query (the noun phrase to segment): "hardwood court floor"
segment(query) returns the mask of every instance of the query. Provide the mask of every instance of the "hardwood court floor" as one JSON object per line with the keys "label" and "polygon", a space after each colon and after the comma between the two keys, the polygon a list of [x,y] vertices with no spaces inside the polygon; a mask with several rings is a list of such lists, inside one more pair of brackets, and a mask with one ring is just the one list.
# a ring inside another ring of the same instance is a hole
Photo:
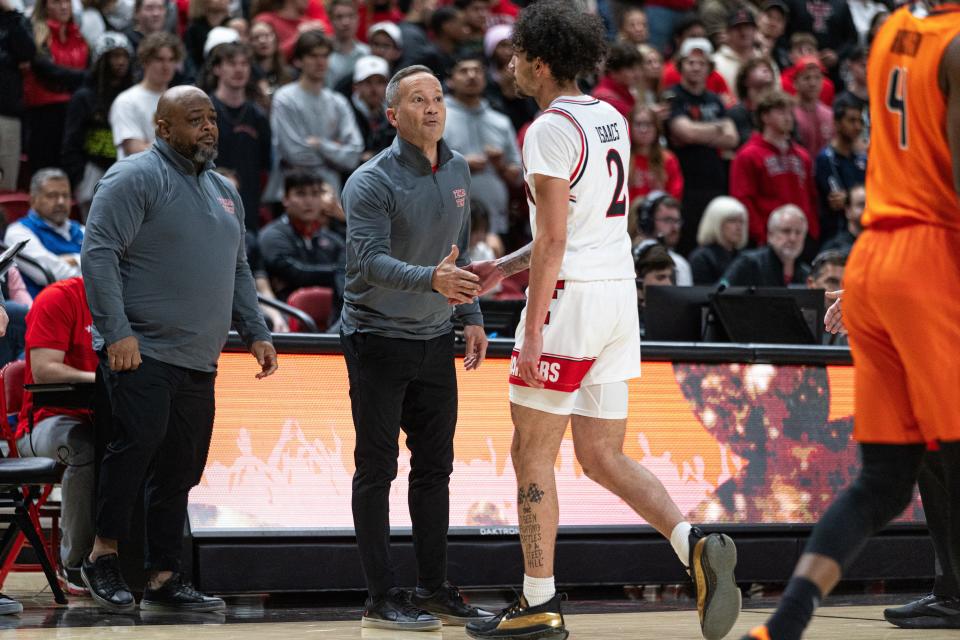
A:
{"label": "hardwood court floor", "polygon": [[[149,640],[459,640],[467,637],[461,628],[449,628],[433,633],[401,632],[361,629],[359,625],[359,610],[351,605],[335,609],[303,606],[265,607],[262,599],[250,598],[230,600],[227,614],[166,614],[104,615],[92,607],[89,598],[72,598],[69,607],[56,607],[42,582],[14,574],[7,582],[3,591],[24,603],[25,611],[19,616],[0,616],[0,639]],[[598,640],[697,640],[701,638],[695,610],[651,610],[648,603],[628,601],[601,603],[569,602],[567,621],[571,639]],[[825,607],[820,609],[806,637],[812,640],[959,640],[960,631],[912,631],[897,629],[883,621],[882,608],[892,602],[904,602],[912,596],[894,597],[886,596],[883,604]],[[769,609],[751,608],[748,603],[729,638],[736,640],[752,626],[763,621]],[[688,603],[679,603],[674,609],[688,607]]]}

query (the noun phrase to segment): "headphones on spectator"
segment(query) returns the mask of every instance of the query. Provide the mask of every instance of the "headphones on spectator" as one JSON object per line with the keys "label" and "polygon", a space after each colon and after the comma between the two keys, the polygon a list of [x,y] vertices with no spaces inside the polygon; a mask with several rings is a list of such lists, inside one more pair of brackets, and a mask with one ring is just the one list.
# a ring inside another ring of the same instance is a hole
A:
{"label": "headphones on spectator", "polygon": [[645,236],[650,237],[654,234],[655,222],[655,214],[660,204],[670,196],[666,192],[657,190],[649,193],[639,207],[637,225],[639,229]]}
{"label": "headphones on spectator", "polygon": [[635,267],[644,257],[652,247],[662,244],[658,239],[645,239],[640,243],[634,247],[633,246],[632,253]]}

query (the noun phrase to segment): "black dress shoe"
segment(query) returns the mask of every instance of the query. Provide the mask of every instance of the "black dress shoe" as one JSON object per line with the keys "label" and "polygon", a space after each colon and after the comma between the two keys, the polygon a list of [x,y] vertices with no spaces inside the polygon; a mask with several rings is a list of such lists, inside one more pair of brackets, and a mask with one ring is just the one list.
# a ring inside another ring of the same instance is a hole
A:
{"label": "black dress shoe", "polygon": [[84,583],[90,591],[91,596],[97,605],[112,612],[123,613],[132,612],[136,606],[135,600],[119,569],[117,553],[101,556],[91,563],[86,557],[81,567],[81,576]]}
{"label": "black dress shoe", "polygon": [[932,594],[898,607],[884,609],[884,617],[888,622],[900,628],[917,629],[960,629],[960,600],[953,598],[941,597]]}
{"label": "black dress shoe", "polygon": [[141,610],[156,611],[177,611],[204,612],[221,611],[226,608],[225,602],[220,598],[206,595],[196,590],[191,586],[183,583],[180,573],[174,573],[172,577],[157,589],[145,588],[140,605]]}
{"label": "black dress shoe", "polygon": [[394,587],[385,596],[378,598],[369,598],[366,603],[361,622],[361,627],[394,630],[421,631],[430,631],[439,630],[443,627],[441,620],[435,616],[419,608],[412,603],[408,592]]}
{"label": "black dress shoe", "polygon": [[458,588],[445,581],[440,587],[431,593],[418,587],[411,597],[412,603],[417,607],[424,610],[440,619],[444,624],[463,626],[470,622],[488,620],[492,619],[496,614],[492,612],[468,605],[464,600]]}

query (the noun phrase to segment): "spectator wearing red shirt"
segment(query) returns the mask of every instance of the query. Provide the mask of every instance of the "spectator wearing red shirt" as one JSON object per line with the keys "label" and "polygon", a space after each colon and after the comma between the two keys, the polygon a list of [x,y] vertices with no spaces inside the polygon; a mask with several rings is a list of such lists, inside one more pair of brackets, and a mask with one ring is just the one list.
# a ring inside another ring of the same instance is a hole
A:
{"label": "spectator wearing red shirt", "polygon": [[636,46],[627,42],[615,42],[610,46],[605,63],[605,73],[592,92],[593,96],[610,104],[615,108],[629,121],[633,112],[636,101],[631,89],[641,84],[643,79],[642,57]]}
{"label": "spectator wearing red shirt", "polygon": [[[91,549],[94,537],[93,505],[94,497],[94,435],[92,414],[90,410],[57,408],[33,408],[31,392],[25,391],[16,432],[18,450],[22,456],[42,456],[58,460],[67,465],[62,478],[61,560],[67,574],[68,590],[73,594],[84,593],[78,567]],[[93,383],[98,361],[92,346],[92,322],[82,279],[78,277],[57,282],[44,288],[35,300],[27,316],[25,384],[38,383]],[[29,429],[28,416],[33,415],[33,430]]]}
{"label": "spectator wearing red shirt", "polygon": [[767,224],[770,213],[782,205],[793,204],[802,210],[808,222],[808,234],[814,238],[819,238],[819,222],[815,182],[810,155],[790,138],[793,127],[793,99],[781,91],[772,91],[760,99],[756,109],[756,119],[760,123],[762,132],[755,133],[737,153],[732,163],[730,177],[730,195],[742,202],[748,209],[749,239],[758,244],[766,244]]}
{"label": "spectator wearing red shirt", "polygon": [[684,181],[678,159],[671,151],[663,147],[660,142],[663,132],[655,111],[650,106],[642,105],[635,108],[631,121],[631,134],[632,148],[629,181],[629,197],[631,201],[647,196],[652,191],[663,191],[678,201],[682,201]]}
{"label": "spectator wearing red shirt", "polygon": [[318,30],[328,34],[332,33],[332,27],[323,5],[319,3],[319,8],[311,17],[310,10],[310,0],[266,0],[260,9],[254,12],[254,20],[266,23],[272,26],[279,42],[281,52],[287,62],[291,59],[293,48],[300,33],[311,30]]}
{"label": "spectator wearing red shirt", "polygon": [[73,18],[70,0],[37,0],[32,18],[37,53],[24,77],[24,95],[27,150],[30,176],[41,168],[60,165],[60,153],[68,103],[73,92],[80,87],[84,79],[89,57],[89,48]]}
{"label": "spectator wearing red shirt", "polygon": [[[376,24],[382,22],[401,23],[405,18],[405,13],[395,6],[394,0],[375,0],[371,3],[366,0],[362,0],[357,3],[358,16],[357,39],[365,43],[368,42],[371,27]],[[372,12],[368,11],[372,6]]]}

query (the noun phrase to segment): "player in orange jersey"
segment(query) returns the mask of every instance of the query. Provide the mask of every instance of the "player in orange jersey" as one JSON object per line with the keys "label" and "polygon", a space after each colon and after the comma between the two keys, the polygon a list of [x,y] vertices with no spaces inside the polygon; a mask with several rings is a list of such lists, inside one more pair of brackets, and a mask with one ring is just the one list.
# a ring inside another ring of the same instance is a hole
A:
{"label": "player in orange jersey", "polygon": [[[858,240],[847,265],[841,317],[849,332],[855,368],[855,437],[860,443],[863,467],[856,481],[840,495],[816,526],[775,614],[744,638],[763,640],[798,640],[820,599],[836,585],[843,571],[869,537],[895,517],[909,504],[927,442],[938,442],[945,468],[951,516],[950,549],[955,574],[960,560],[960,422],[956,417],[955,395],[960,385],[960,4],[960,0],[936,4],[916,3],[896,11],[881,29],[873,43],[868,68],[872,128],[867,177],[867,208],[862,220],[866,229]],[[828,328],[839,325],[840,300],[827,317]],[[924,274],[918,287],[916,274]]]}

